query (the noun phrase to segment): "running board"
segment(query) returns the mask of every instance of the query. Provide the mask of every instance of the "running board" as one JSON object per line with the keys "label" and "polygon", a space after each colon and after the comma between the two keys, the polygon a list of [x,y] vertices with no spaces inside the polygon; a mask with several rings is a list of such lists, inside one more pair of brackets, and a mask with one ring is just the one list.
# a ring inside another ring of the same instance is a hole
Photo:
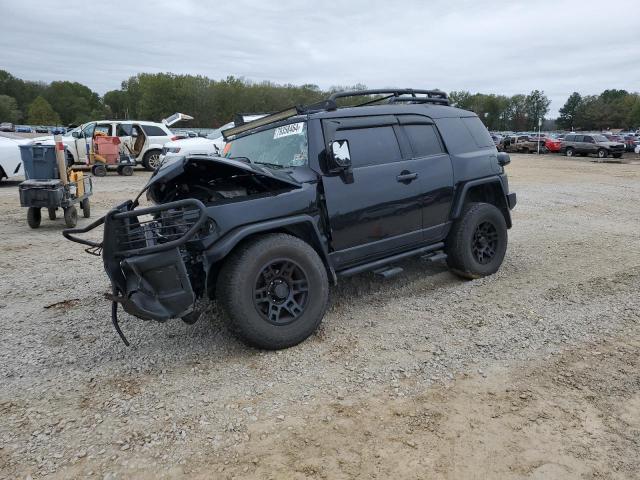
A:
{"label": "running board", "polygon": [[401,273],[405,270],[404,269],[400,267],[396,267],[388,266],[390,267],[385,267],[373,271],[374,274],[381,277],[385,279],[392,277]]}
{"label": "running board", "polygon": [[437,251],[430,254],[422,256],[421,259],[427,261],[432,262],[436,262],[444,260],[448,259],[447,258],[447,254],[442,251]]}
{"label": "running board", "polygon": [[389,270],[381,267],[385,267],[400,260],[411,257],[425,255],[431,252],[435,252],[444,248],[444,242],[440,242],[435,244],[400,253],[395,255],[360,265],[338,272],[338,275],[343,277],[358,274],[366,271],[377,270]]}

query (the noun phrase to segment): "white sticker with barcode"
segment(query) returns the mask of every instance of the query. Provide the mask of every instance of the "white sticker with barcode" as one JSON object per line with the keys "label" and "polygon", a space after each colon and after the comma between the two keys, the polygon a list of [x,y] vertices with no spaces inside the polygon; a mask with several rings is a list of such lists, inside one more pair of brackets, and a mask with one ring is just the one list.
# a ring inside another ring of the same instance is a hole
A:
{"label": "white sticker with barcode", "polygon": [[290,124],[279,127],[275,129],[274,134],[274,139],[278,139],[284,137],[294,135],[298,135],[303,134],[304,122],[300,122],[298,123]]}

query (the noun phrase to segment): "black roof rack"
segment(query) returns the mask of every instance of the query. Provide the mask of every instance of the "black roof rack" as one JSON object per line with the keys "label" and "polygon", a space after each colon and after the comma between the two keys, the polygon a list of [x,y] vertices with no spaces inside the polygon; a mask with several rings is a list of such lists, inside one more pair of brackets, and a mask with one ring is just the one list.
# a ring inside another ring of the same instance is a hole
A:
{"label": "black roof rack", "polygon": [[323,111],[332,111],[338,109],[336,99],[352,97],[377,95],[378,97],[356,105],[352,105],[348,107],[359,107],[385,101],[389,103],[430,103],[442,105],[449,105],[449,101],[446,93],[439,90],[401,89],[376,89],[372,90],[359,90],[338,92],[334,93],[327,99],[305,106],[295,106],[225,130],[221,132],[225,140],[231,137],[250,130],[298,115],[315,113]]}

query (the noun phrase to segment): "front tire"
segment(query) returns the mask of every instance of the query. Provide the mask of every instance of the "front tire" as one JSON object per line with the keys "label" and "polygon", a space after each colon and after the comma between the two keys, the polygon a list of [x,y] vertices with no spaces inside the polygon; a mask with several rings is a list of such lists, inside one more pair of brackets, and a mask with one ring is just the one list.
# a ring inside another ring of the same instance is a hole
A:
{"label": "front tire", "polygon": [[599,159],[603,159],[607,158],[608,154],[607,150],[602,148],[597,151],[597,156]]}
{"label": "front tire", "polygon": [[456,275],[468,279],[479,278],[493,274],[500,268],[506,252],[507,244],[507,228],[504,216],[500,210],[492,204],[482,203],[470,203],[464,209],[462,215],[453,226],[448,236],[446,244],[447,262],[449,267]]}
{"label": "front tire", "polygon": [[151,150],[146,152],[143,158],[143,166],[146,170],[151,171],[155,171],[156,168],[160,166],[160,156],[161,152],[158,150]]}
{"label": "front tire", "polygon": [[77,225],[77,221],[78,215],[77,210],[74,205],[64,209],[64,217],[65,223],[68,228],[73,228]]}
{"label": "front tire", "polygon": [[41,209],[36,207],[29,207],[27,213],[27,222],[29,226],[33,229],[35,229],[39,227],[41,223]]}
{"label": "front tire", "polygon": [[232,330],[247,344],[263,349],[281,349],[293,346],[308,338],[318,327],[327,308],[329,287],[325,266],[315,250],[304,241],[287,234],[269,234],[243,244],[227,258],[220,272],[216,286],[216,299],[226,314]]}

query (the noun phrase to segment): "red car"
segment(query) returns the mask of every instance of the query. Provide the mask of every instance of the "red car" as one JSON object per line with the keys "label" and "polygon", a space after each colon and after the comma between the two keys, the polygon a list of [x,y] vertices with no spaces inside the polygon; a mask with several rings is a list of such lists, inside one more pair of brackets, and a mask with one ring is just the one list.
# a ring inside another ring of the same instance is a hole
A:
{"label": "red car", "polygon": [[549,137],[545,137],[544,140],[546,149],[550,152],[557,153],[555,152],[560,152],[561,148],[561,140],[556,138]]}

